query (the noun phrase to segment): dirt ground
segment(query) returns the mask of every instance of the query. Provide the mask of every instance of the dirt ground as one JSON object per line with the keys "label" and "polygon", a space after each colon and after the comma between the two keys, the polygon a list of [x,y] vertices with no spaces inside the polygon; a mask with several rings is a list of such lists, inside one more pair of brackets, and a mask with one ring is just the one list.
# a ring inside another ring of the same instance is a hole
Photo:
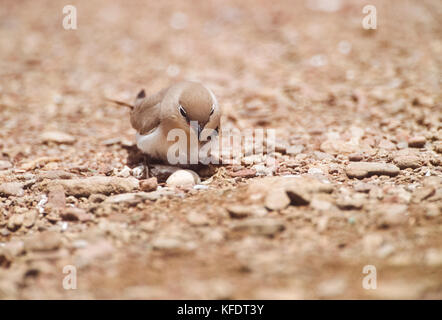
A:
{"label": "dirt ground", "polygon": [[[377,30],[365,30],[362,25],[364,1],[273,1],[255,0],[233,1],[70,1],[77,9],[77,30],[63,29],[63,1],[2,1],[0,14],[0,299],[182,299],[259,299],[358,298],[442,299],[442,133],[441,129],[442,7],[441,1],[368,1],[377,8]],[[276,170],[269,167],[264,157],[245,157],[242,164],[197,169],[202,181],[199,187],[171,188],[164,182],[170,168],[157,166],[150,171],[158,178],[159,187],[141,177],[128,110],[105,102],[103,96],[131,102],[142,87],[149,94],[184,79],[199,80],[214,91],[224,111],[222,126],[242,129],[262,127],[276,129]],[[364,277],[376,275],[376,288],[364,289]]]}

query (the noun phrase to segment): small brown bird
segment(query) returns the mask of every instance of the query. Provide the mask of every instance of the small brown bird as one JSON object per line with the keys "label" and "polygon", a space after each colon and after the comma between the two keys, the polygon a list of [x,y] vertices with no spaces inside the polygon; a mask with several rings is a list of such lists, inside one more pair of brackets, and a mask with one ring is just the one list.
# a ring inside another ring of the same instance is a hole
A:
{"label": "small brown bird", "polygon": [[175,154],[171,157],[170,149],[177,142],[173,137],[167,138],[172,129],[181,129],[187,140],[185,154],[179,154],[179,164],[184,164],[183,159],[189,164],[192,157],[191,153],[195,151],[190,147],[191,141],[197,141],[198,148],[211,139],[202,136],[203,129],[209,137],[218,133],[220,122],[221,110],[212,91],[200,83],[185,81],[173,85],[151,96],[146,97],[144,90],[140,91],[133,106],[120,101],[109,100],[118,104],[127,106],[131,108],[130,121],[132,126],[137,132],[136,137],[137,147],[150,158],[158,159],[173,164],[176,160]]}

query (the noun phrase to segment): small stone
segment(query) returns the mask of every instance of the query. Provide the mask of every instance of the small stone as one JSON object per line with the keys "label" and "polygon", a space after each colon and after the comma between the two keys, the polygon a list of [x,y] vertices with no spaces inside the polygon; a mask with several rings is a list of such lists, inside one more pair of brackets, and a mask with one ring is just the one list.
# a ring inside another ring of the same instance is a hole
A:
{"label": "small stone", "polygon": [[394,162],[400,169],[413,168],[411,169],[419,168],[423,164],[418,156],[410,155],[404,155],[402,156],[398,156],[394,158]]}
{"label": "small stone", "polygon": [[267,210],[263,207],[258,205],[232,205],[226,208],[231,218],[235,218],[239,219],[254,215],[257,216],[262,216],[267,214]]}
{"label": "small stone", "polygon": [[427,265],[437,267],[442,266],[442,251],[441,249],[431,248],[432,249],[428,249],[425,254],[425,260]]}
{"label": "small stone", "polygon": [[278,233],[283,231],[285,229],[285,225],[282,221],[269,218],[250,218],[252,219],[247,219],[237,223],[232,228],[233,232],[234,231],[242,232],[240,231],[248,232],[255,235],[269,236],[270,237],[274,236]]}
{"label": "small stone", "polygon": [[346,168],[345,170],[349,178],[359,178],[359,179],[370,176],[375,175],[379,175],[396,176],[400,171],[398,167],[392,164],[387,163],[367,162],[351,162]]}
{"label": "small stone", "polygon": [[135,205],[146,200],[151,200],[151,193],[141,192],[137,192],[139,193],[126,193],[115,195],[109,197],[104,201],[105,203],[122,204]]}
{"label": "small stone", "polygon": [[160,250],[170,252],[175,252],[186,251],[192,248],[184,243],[180,239],[172,238],[174,237],[169,238],[169,237],[164,236],[156,239],[152,242],[152,247],[157,250]]}
{"label": "small stone", "polygon": [[61,235],[55,232],[51,231],[46,231],[33,235],[29,237],[25,241],[25,247],[26,251],[50,251],[58,249],[61,245]]}
{"label": "small stone", "polygon": [[4,160],[0,160],[0,170],[5,170],[11,168],[12,168],[12,163],[11,163],[8,161]]}
{"label": "small stone", "polygon": [[156,190],[158,186],[158,182],[156,177],[153,177],[148,179],[142,180],[140,182],[140,190],[147,192],[154,191]]}
{"label": "small stone", "polygon": [[64,189],[61,185],[54,185],[49,188],[48,200],[46,205],[45,207],[47,212],[51,212],[53,210],[58,210],[64,208],[66,205],[66,199]]}
{"label": "small stone", "polygon": [[24,215],[23,221],[23,225],[27,228],[30,228],[35,224],[38,214],[37,210],[29,210],[31,211],[27,211]]}
{"label": "small stone", "polygon": [[349,155],[349,160],[351,161],[358,162],[363,160],[363,155],[358,153],[354,153]]}
{"label": "small stone", "polygon": [[64,171],[60,170],[54,170],[52,171],[40,171],[37,176],[37,181],[39,182],[45,179],[51,179],[49,180],[60,179],[70,179],[75,177],[75,175],[69,172]]}
{"label": "small stone", "polygon": [[187,217],[187,221],[191,224],[197,226],[208,225],[209,223],[209,221],[206,215],[195,212],[190,212]]}
{"label": "small stone", "polygon": [[408,209],[407,205],[395,204],[389,205],[384,205],[377,209],[377,213],[380,217],[379,224],[380,227],[386,227],[395,226],[406,223],[408,219],[406,213]]}
{"label": "small stone", "polygon": [[247,178],[255,177],[256,175],[256,170],[252,169],[243,169],[235,172],[231,172],[230,175],[230,176],[234,177]]}
{"label": "small stone", "polygon": [[265,204],[266,208],[272,211],[274,211],[281,210],[285,208],[289,205],[291,201],[289,197],[287,195],[284,188],[277,188],[269,191],[265,199]]}
{"label": "small stone", "polygon": [[123,169],[118,172],[117,175],[119,177],[127,178],[128,177],[131,175],[131,169],[129,167],[125,166],[124,165]]}
{"label": "small stone", "polygon": [[310,192],[306,189],[300,186],[291,186],[286,188],[286,190],[287,194],[290,199],[292,205],[299,206],[308,205],[310,202],[312,197]]}
{"label": "small stone", "polygon": [[8,183],[4,183],[0,184],[0,196],[7,196],[5,197],[11,196],[15,196],[20,197],[24,195],[23,185],[21,183],[15,182],[6,182]]}
{"label": "small stone", "polygon": [[432,186],[425,186],[415,190],[412,195],[412,202],[415,203],[420,203],[425,200],[432,196],[436,193],[436,188]]}
{"label": "small stone", "polygon": [[14,214],[9,218],[8,222],[7,227],[10,231],[15,231],[19,229],[22,226],[24,218],[24,214]]}
{"label": "small stone", "polygon": [[417,136],[409,139],[408,143],[409,147],[418,148],[420,148],[424,147],[426,142],[426,138],[423,136]]}
{"label": "small stone", "polygon": [[344,198],[346,199],[341,199],[336,202],[337,207],[342,210],[358,210],[362,209],[363,205],[364,204],[363,199],[351,198]]}
{"label": "small stone", "polygon": [[435,204],[430,203],[432,204],[428,204],[426,208],[425,209],[425,213],[426,217],[431,218],[440,216],[442,213],[442,206],[439,206]]}
{"label": "small stone", "polygon": [[148,175],[145,174],[146,168],[144,165],[140,165],[132,169],[132,174],[135,178],[140,179]]}
{"label": "small stone", "polygon": [[304,150],[304,146],[302,145],[293,145],[286,148],[286,153],[290,155],[295,155],[299,154]]}
{"label": "small stone", "polygon": [[133,177],[126,178],[114,177],[95,176],[81,179],[59,180],[54,180],[47,184],[42,183],[41,187],[46,190],[52,186],[59,184],[64,188],[66,194],[79,197],[88,197],[93,194],[106,194],[131,192],[139,187],[139,181]]}
{"label": "small stone", "polygon": [[166,184],[170,187],[194,186],[196,184],[200,183],[200,179],[198,175],[198,174],[191,170],[179,170],[175,172],[166,180]]}
{"label": "small stone", "polygon": [[49,132],[44,132],[41,136],[42,141],[45,142],[51,142],[59,144],[71,144],[75,143],[76,139],[76,138],[66,133],[57,131],[47,131]]}
{"label": "small stone", "polygon": [[441,153],[442,155],[442,141],[438,141],[434,143],[434,151],[438,153]]}
{"label": "small stone", "polygon": [[60,212],[60,216],[63,221],[80,221],[82,217],[84,217],[86,214],[85,210],[78,208],[69,207],[67,208],[66,208]]}
{"label": "small stone", "polygon": [[[0,268],[9,268],[11,265],[13,261],[13,257],[11,253],[7,250],[4,249],[0,247]],[[0,297],[2,297],[2,288],[0,285]]]}

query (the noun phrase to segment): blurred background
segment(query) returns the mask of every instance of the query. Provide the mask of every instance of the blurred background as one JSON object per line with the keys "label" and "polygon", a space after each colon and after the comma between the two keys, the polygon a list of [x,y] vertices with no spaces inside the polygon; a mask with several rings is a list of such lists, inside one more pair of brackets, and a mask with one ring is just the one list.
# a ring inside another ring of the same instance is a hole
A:
{"label": "blurred background", "polygon": [[[0,297],[15,298],[290,298],[441,298],[441,276],[440,197],[431,184],[433,199],[410,204],[412,191],[428,176],[440,174],[441,133],[442,4],[441,0],[274,0],[197,0],[193,1],[89,0],[56,1],[46,0],[0,0],[0,162],[0,182],[20,181],[26,185],[23,197],[0,196],[0,242],[7,245],[14,240],[11,263],[0,254]],[[275,213],[272,218],[283,219],[287,230],[274,238],[246,234],[243,238],[229,237],[232,220],[223,208],[235,199],[240,203],[247,201],[241,178],[220,175],[215,177],[211,191],[191,195],[188,200],[164,200],[129,206],[99,207],[105,197],[66,197],[65,202],[81,210],[90,220],[63,225],[59,218],[39,214],[30,227],[9,227],[13,216],[35,211],[43,195],[36,182],[46,178],[120,175],[127,163],[127,148],[133,146],[135,131],[130,127],[128,110],[105,102],[104,97],[131,102],[142,87],[150,94],[182,79],[201,81],[213,90],[224,110],[223,125],[244,128],[268,127],[276,129],[278,143],[295,146],[292,154],[282,145],[278,175],[323,172],[336,190],[335,197],[363,195],[362,205],[340,210],[330,198],[331,209],[290,207],[282,217]],[[384,162],[402,151],[418,153],[420,164],[395,178],[375,177],[369,180],[374,191],[345,176],[344,168],[350,158]],[[22,253],[22,240],[29,235],[38,237],[46,229],[64,237],[50,253]],[[379,228],[378,207],[397,203],[410,219],[389,229]],[[377,292],[361,289],[361,266],[376,263],[383,282]],[[173,255],[152,249],[151,242],[164,234],[176,245],[192,245],[199,250]],[[79,291],[61,290],[62,266],[72,263],[79,267]],[[63,6],[72,4],[77,10],[77,30],[63,29]],[[376,6],[377,30],[365,30],[362,26],[365,5]],[[204,216],[202,223],[189,220],[187,214],[191,209]],[[429,148],[409,150],[407,142],[418,135],[417,145]]]}

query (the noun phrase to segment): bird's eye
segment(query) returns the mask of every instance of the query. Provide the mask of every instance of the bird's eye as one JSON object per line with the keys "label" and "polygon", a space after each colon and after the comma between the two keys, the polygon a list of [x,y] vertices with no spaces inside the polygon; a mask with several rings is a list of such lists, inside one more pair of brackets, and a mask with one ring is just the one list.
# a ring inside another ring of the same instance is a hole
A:
{"label": "bird's eye", "polygon": [[182,116],[186,118],[187,118],[187,114],[183,107],[180,105],[179,106],[179,110]]}
{"label": "bird's eye", "polygon": [[214,112],[214,107],[213,106],[210,113],[210,117]]}

